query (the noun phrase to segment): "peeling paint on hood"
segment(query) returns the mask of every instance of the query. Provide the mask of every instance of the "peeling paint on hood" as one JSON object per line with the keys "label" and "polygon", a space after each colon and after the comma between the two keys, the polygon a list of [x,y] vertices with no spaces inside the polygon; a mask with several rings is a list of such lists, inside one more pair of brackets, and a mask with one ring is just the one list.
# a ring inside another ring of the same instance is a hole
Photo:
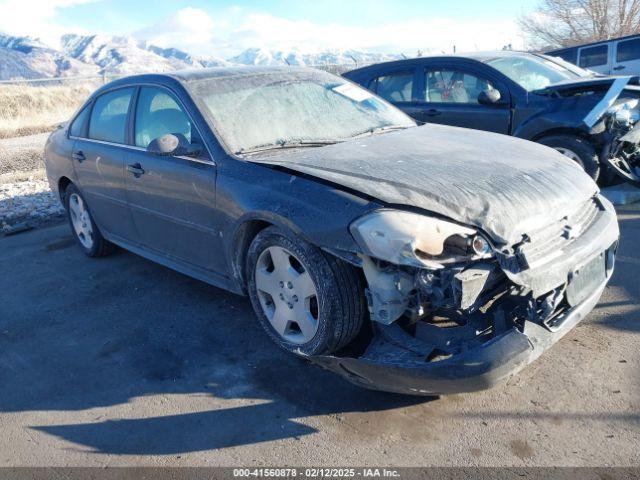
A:
{"label": "peeling paint on hood", "polygon": [[520,241],[523,234],[558,220],[571,213],[598,192],[597,186],[579,166],[554,150],[535,143],[507,136],[475,130],[429,124],[424,126],[351,140],[326,147],[284,150],[275,155],[250,157],[250,161],[281,166],[356,190],[387,203],[417,207],[484,230],[498,243],[511,244]]}

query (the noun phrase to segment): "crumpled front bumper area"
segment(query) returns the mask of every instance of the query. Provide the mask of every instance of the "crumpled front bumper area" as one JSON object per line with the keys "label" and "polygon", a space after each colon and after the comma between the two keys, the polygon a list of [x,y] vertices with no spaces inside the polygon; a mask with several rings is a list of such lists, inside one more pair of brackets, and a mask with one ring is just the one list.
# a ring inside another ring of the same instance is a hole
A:
{"label": "crumpled front bumper area", "polygon": [[441,361],[430,362],[410,357],[402,347],[392,345],[384,334],[378,334],[364,357],[357,358],[344,358],[329,356],[310,357],[311,361],[340,375],[359,386],[377,390],[414,395],[432,395],[471,392],[490,388],[508,379],[537,358],[547,349],[565,335],[595,307],[605,287],[605,281],[591,296],[568,312],[560,329],[552,332],[540,325],[527,321],[523,332],[514,328],[475,348]]}
{"label": "crumpled front bumper area", "polygon": [[[505,310],[498,315],[502,329],[493,324],[493,333],[464,344],[455,354],[425,356],[425,344],[421,339],[411,335],[397,322],[387,326],[374,321],[372,341],[360,356],[317,356],[308,358],[313,362],[342,376],[351,382],[366,388],[413,395],[432,395],[471,392],[489,388],[508,379],[537,358],[568,332],[594,308],[612,274],[619,235],[615,212],[610,204],[604,203],[602,212],[583,235],[555,261],[557,268],[546,267],[547,271],[555,275],[560,267],[564,268],[565,286],[555,287],[565,298],[552,316],[540,317],[533,315],[509,318],[509,313]],[[598,258],[603,259],[605,267],[600,270],[602,277],[595,277],[579,296],[571,296],[567,287],[585,267]],[[429,334],[447,335],[448,330],[430,327]],[[525,296],[515,296],[515,302],[521,305],[525,304]],[[531,294],[528,301],[531,306]]]}

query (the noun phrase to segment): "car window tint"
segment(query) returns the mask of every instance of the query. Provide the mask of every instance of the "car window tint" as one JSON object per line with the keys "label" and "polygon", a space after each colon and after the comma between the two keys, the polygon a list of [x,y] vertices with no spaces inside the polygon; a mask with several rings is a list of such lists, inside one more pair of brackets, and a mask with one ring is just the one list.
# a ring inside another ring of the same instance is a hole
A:
{"label": "car window tint", "polygon": [[640,38],[619,42],[617,45],[617,49],[616,62],[622,62],[636,60],[640,59]]}
{"label": "car window tint", "polygon": [[430,70],[425,72],[425,92],[424,99],[426,102],[443,103],[455,103],[478,104],[478,97],[481,92],[496,89],[490,81],[472,74],[453,70]]}
{"label": "car window tint", "polygon": [[87,104],[78,114],[71,125],[69,132],[70,135],[76,137],[80,137],[84,136],[84,127],[89,111],[89,107]]}
{"label": "car window tint", "polygon": [[580,50],[579,66],[585,68],[593,67],[597,66],[606,65],[608,61],[608,47],[606,44],[597,46],[584,48]]}
{"label": "car window tint", "polygon": [[125,127],[127,114],[133,91],[133,88],[125,88],[106,93],[96,99],[90,118],[89,137],[92,139],[124,144],[125,142]]}
{"label": "car window tint", "polygon": [[413,77],[413,73],[403,72],[405,73],[397,73],[381,76],[374,79],[376,87],[375,92],[381,97],[391,102],[410,102],[412,99]]}
{"label": "car window tint", "polygon": [[574,48],[575,49],[571,49],[555,53],[552,53],[548,55],[559,57],[566,61],[571,63],[573,64],[577,64],[577,54],[578,50]]}
{"label": "car window tint", "polygon": [[191,123],[187,115],[180,107],[175,99],[165,90],[153,87],[143,87],[140,92],[136,111],[135,126],[135,140],[136,146],[146,148],[152,140],[166,134],[180,134],[185,136],[188,142],[192,142],[192,128]]}

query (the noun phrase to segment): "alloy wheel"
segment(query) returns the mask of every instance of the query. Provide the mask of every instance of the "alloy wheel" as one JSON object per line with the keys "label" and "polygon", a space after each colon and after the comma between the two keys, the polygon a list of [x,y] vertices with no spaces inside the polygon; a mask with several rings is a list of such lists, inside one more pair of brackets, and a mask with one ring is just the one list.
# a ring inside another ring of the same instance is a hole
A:
{"label": "alloy wheel", "polygon": [[279,246],[272,246],[267,248],[259,255],[255,272],[255,280],[259,301],[263,312],[274,330],[284,339],[289,342],[300,345],[307,343],[313,339],[317,332],[319,321],[319,304],[316,286],[307,269],[297,257],[289,251]]}
{"label": "alloy wheel", "polygon": [[80,242],[86,249],[91,250],[94,243],[92,223],[90,215],[81,197],[78,194],[74,193],[69,198],[69,212],[71,217],[71,221],[75,232]]}

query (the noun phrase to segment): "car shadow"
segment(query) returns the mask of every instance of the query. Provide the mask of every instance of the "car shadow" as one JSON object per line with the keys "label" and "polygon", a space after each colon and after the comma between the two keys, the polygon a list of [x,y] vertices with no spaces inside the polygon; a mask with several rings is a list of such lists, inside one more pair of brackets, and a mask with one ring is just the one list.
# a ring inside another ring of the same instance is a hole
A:
{"label": "car shadow", "polygon": [[6,294],[7,315],[0,317],[0,412],[40,411],[69,412],[121,405],[148,396],[182,395],[230,400],[230,407],[221,409],[218,401],[195,408],[187,400],[162,411],[162,415],[131,419],[112,419],[60,425],[33,425],[28,427],[85,447],[96,453],[144,455],[175,454],[244,445],[287,438],[296,438],[316,432],[316,428],[295,419],[326,415],[389,410],[425,402],[433,398],[402,396],[367,390],[354,386],[335,375],[279,350],[261,330],[246,299],[189,278],[122,250],[104,259],[91,260],[83,256],[74,245],[64,227],[56,227],[62,233],[16,260],[20,262],[0,284]]}

